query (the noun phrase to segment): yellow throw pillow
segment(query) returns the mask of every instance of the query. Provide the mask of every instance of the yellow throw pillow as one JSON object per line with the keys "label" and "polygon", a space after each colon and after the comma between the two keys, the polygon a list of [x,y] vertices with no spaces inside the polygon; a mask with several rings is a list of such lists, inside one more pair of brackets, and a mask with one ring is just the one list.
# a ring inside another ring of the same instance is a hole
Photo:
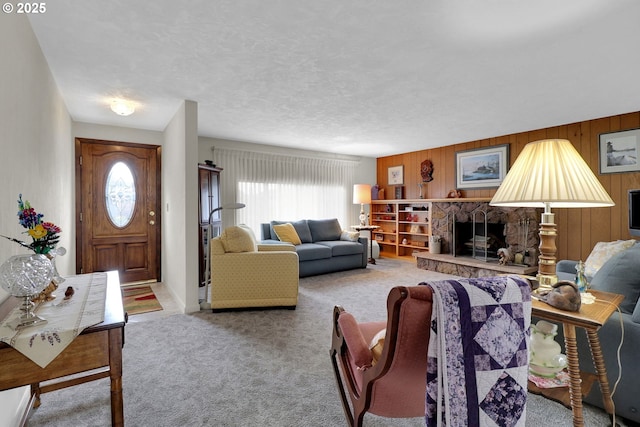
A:
{"label": "yellow throw pillow", "polygon": [[240,252],[253,252],[257,251],[257,244],[251,233],[244,228],[239,226],[232,226],[225,229],[221,234],[220,239],[224,248],[225,252],[239,253]]}
{"label": "yellow throw pillow", "polygon": [[285,242],[291,243],[295,245],[300,245],[301,241],[294,227],[291,223],[284,223],[286,224],[274,225],[272,226],[279,240]]}

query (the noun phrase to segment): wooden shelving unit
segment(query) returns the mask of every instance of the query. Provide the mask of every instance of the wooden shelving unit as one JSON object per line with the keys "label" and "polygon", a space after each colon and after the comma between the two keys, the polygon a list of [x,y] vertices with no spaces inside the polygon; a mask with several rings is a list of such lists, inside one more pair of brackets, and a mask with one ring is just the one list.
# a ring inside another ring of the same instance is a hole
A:
{"label": "wooden shelving unit", "polygon": [[409,256],[418,251],[428,251],[429,239],[431,235],[431,202],[424,199],[398,199],[396,200],[373,200],[371,206],[371,224],[380,227],[372,233],[380,248],[380,256]]}

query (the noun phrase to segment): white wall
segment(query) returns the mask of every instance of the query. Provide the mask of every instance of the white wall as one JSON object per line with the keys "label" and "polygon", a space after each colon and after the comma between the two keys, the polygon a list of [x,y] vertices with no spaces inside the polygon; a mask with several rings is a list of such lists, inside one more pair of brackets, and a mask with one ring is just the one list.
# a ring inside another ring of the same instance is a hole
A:
{"label": "white wall", "polygon": [[[60,244],[68,249],[68,254],[56,261],[60,274],[72,274],[75,270],[74,196],[73,191],[74,168],[73,145],[71,141],[71,120],[38,43],[25,15],[0,14],[0,51],[2,55],[2,65],[0,69],[0,142],[1,146],[0,167],[2,182],[0,189],[0,234],[23,239],[22,230],[17,221],[17,198],[19,193],[33,204],[37,211],[44,214],[46,220],[56,223],[63,229]],[[0,427],[16,425],[18,415],[28,388],[0,393]],[[5,239],[0,239],[0,263],[12,255],[26,252],[23,248]],[[7,294],[0,289],[0,301],[7,299]]]}
{"label": "white wall", "polygon": [[[161,131],[156,131],[137,129],[133,128],[94,124],[81,122],[72,122],[72,133],[74,138],[79,137],[84,138],[111,141],[137,143],[141,144],[158,145],[162,145],[164,141],[164,135]],[[122,118],[126,121],[126,116]]]}
{"label": "white wall", "polygon": [[162,229],[164,249],[162,259],[163,280],[168,286],[186,313],[199,311],[198,294],[198,271],[197,202],[198,190],[197,173],[198,151],[197,122],[197,103],[185,100],[165,130],[162,159],[163,203],[163,214]]}

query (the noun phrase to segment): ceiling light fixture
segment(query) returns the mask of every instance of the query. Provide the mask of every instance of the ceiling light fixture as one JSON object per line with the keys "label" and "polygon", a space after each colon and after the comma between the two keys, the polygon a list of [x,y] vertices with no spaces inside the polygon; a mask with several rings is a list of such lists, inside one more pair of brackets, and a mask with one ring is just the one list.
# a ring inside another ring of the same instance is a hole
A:
{"label": "ceiling light fixture", "polygon": [[111,110],[115,113],[122,116],[128,116],[135,112],[135,106],[134,102],[119,98],[111,100]]}

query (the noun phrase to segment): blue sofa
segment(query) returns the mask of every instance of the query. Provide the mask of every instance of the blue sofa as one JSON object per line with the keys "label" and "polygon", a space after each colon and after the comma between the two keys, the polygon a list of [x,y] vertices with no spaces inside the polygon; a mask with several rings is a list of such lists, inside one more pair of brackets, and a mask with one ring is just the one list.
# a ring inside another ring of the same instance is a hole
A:
{"label": "blue sofa", "polygon": [[[622,376],[613,398],[617,415],[637,423],[640,422],[640,364],[638,364],[638,351],[640,347],[640,302],[638,301],[640,293],[640,242],[616,255],[605,262],[590,280],[590,288],[624,295],[625,299],[620,306],[621,313],[615,312],[598,332],[610,387],[612,391],[619,374],[617,352],[624,331],[624,339],[620,354],[620,362],[622,369]],[[581,371],[595,372],[586,333],[578,327],[577,340],[580,367]],[[577,261],[563,260],[558,262],[556,270],[559,280],[574,281]],[[599,387],[595,385],[583,400],[603,409],[603,403]],[[564,337],[560,326],[557,338],[564,350]]]}
{"label": "blue sofa", "polygon": [[350,239],[349,233],[344,232],[337,219],[331,219],[313,220],[309,219],[296,221],[273,221],[261,224],[261,244],[291,244],[289,243],[281,242],[273,229],[273,225],[291,223],[295,229],[302,243],[295,246],[299,261],[299,276],[302,277],[366,267],[368,254],[367,249],[368,239],[359,237],[354,241]]}

